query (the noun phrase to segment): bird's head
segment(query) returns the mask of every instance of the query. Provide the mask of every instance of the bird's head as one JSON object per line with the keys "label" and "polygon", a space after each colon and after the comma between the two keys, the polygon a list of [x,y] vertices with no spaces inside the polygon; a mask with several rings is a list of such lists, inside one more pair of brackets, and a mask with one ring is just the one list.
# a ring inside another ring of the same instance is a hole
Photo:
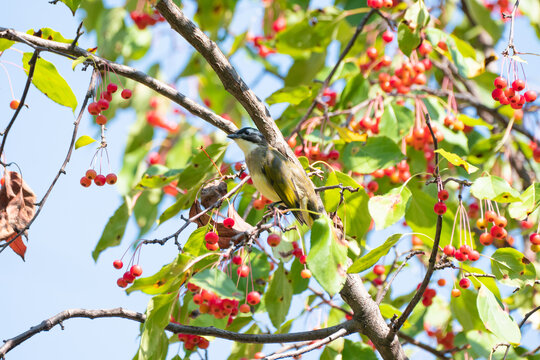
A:
{"label": "bird's head", "polygon": [[266,146],[267,142],[261,132],[254,128],[249,127],[245,127],[233,133],[228,135],[227,137],[234,140],[243,151],[245,154],[249,154],[256,148],[260,146]]}

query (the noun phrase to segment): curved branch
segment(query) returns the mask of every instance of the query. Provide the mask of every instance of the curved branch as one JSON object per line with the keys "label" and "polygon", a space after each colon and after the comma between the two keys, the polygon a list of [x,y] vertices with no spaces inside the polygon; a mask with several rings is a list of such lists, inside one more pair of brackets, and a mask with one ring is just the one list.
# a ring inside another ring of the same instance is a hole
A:
{"label": "curved branch", "polygon": [[93,60],[90,61],[102,70],[110,70],[121,76],[131,79],[146,86],[183,107],[192,114],[204,120],[228,134],[235,132],[237,129],[233,123],[219,116],[203,106],[188,98],[169,85],[150,76],[143,72],[128,66],[115,63],[95,55],[79,47],[64,43],[44,39],[10,29],[0,27],[0,38],[23,43],[32,47],[36,47],[43,51],[47,51],[62,55],[70,58],[77,57],[86,57]]}
{"label": "curved branch", "polygon": [[300,349],[280,354],[276,354],[265,357],[266,360],[271,360],[280,359],[288,357],[296,357],[298,356],[316,349],[333,341],[348,334],[347,330],[342,328],[334,333],[307,346]]}
{"label": "curved branch", "polygon": [[[286,334],[242,334],[212,327],[201,327],[189,326],[173,323],[169,323],[165,329],[174,333],[178,333],[213,336],[238,342],[251,343],[276,343],[306,341],[323,339],[337,333],[350,333],[355,331],[355,325],[354,321],[347,321],[339,325],[323,329],[310,331]],[[103,318],[122,318],[144,323],[147,317],[144,314],[121,308],[113,309],[100,309],[96,310],[82,309],[71,309],[63,311],[52,317],[31,328],[27,331],[4,342],[0,349],[0,359],[4,359],[5,355],[11,350],[23,342],[37,334],[44,331],[48,331],[57,325],[63,326],[63,321],[73,318],[86,318],[90,319]]]}

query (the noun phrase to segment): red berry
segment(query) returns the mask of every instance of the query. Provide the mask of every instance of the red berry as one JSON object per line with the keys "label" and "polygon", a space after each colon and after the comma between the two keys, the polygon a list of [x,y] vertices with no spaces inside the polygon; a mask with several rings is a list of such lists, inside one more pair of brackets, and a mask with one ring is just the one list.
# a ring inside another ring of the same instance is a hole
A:
{"label": "red berry", "polygon": [[424,297],[431,298],[435,297],[436,295],[436,290],[431,288],[428,288],[425,290]]}
{"label": "red berry", "polygon": [[123,99],[127,99],[131,98],[132,94],[132,91],[129,89],[125,89],[121,92],[121,96]]}
{"label": "red berry", "polygon": [[501,215],[497,217],[494,222],[496,226],[504,228],[507,224],[507,219],[503,216]]}
{"label": "red berry", "polygon": [[88,187],[91,186],[92,181],[88,178],[86,177],[82,177],[80,180],[80,184],[84,187]]}
{"label": "red berry", "polygon": [[115,260],[113,263],[113,267],[117,269],[121,269],[123,266],[123,262],[120,260]]}
{"label": "red berry", "polygon": [[118,88],[118,86],[114,83],[109,83],[107,86],[107,92],[111,93],[111,94],[116,92]]}
{"label": "red berry", "polygon": [[12,110],[16,110],[19,107],[20,103],[18,100],[12,100],[10,103],[10,107]]}
{"label": "red berry", "polygon": [[505,229],[497,226],[492,226],[492,227],[490,230],[490,234],[495,238],[499,239],[503,239],[505,236]]}
{"label": "red berry", "polygon": [[303,269],[300,274],[303,279],[307,279],[311,278],[312,275],[310,270],[308,269]]}
{"label": "red berry", "polygon": [[540,234],[536,233],[532,233],[529,238],[531,244],[536,245],[540,245]]}
{"label": "red berry", "polygon": [[422,300],[422,304],[426,307],[431,306],[433,302],[432,298],[426,297],[425,296]]}
{"label": "red berry", "polygon": [[224,219],[223,224],[226,228],[232,229],[232,227],[233,227],[235,223],[234,219],[227,217],[229,218]]}
{"label": "red berry", "polygon": [[244,265],[239,266],[237,270],[237,273],[239,277],[246,277],[248,276],[250,271],[249,266],[248,266],[244,264]]}
{"label": "red berry", "polygon": [[443,250],[443,251],[446,255],[451,257],[454,256],[456,250],[455,249],[452,245],[446,245]]}
{"label": "red berry", "polygon": [[376,181],[372,180],[367,185],[367,187],[368,191],[373,192],[373,193],[377,191],[379,187],[378,183]]}
{"label": "red berry", "polygon": [[534,102],[537,98],[537,93],[533,90],[529,90],[524,93],[524,97],[527,102]]}
{"label": "red berry", "polygon": [[486,232],[480,235],[479,240],[482,245],[487,246],[491,245],[493,242],[493,237],[490,233]]}
{"label": "red berry", "polygon": [[91,115],[98,115],[100,113],[100,109],[98,104],[97,102],[93,102],[88,105],[88,110]]}
{"label": "red berry", "polygon": [[467,255],[463,253],[459,250],[456,250],[454,254],[454,256],[456,260],[461,262],[462,261],[466,261],[467,259]]}
{"label": "red berry", "polygon": [[242,258],[239,256],[234,256],[232,259],[233,264],[238,265],[240,265],[242,262]]}
{"label": "red berry", "polygon": [[459,297],[461,295],[461,291],[458,289],[452,289],[451,293],[452,297]]}
{"label": "red berry", "polygon": [[438,192],[438,199],[441,201],[445,201],[449,198],[449,194],[448,191],[443,189]]}
{"label": "red berry", "polygon": [[384,274],[385,272],[385,267],[382,265],[375,265],[373,271],[373,273],[379,276]]}
{"label": "red berry", "polygon": [[112,185],[116,183],[117,182],[117,178],[116,174],[112,173],[110,173],[106,176],[106,180],[107,184]]}
{"label": "red berry", "polygon": [[392,0],[383,0],[383,6],[387,8],[392,8],[394,5],[394,1]]}
{"label": "red berry", "polygon": [[437,283],[438,285],[442,287],[446,285],[446,280],[443,278],[442,278],[438,280]]}
{"label": "red berry", "polygon": [[418,50],[420,53],[421,54],[425,56],[432,52],[432,45],[425,41],[423,41],[419,47]]}
{"label": "red berry", "polygon": [[113,101],[112,100],[112,94],[110,92],[106,91],[107,92],[102,92],[100,96],[100,99],[103,99],[109,102]]}
{"label": "red berry", "polygon": [[459,285],[460,287],[465,289],[469,287],[471,283],[469,279],[467,278],[463,278],[459,281]]}
{"label": "red berry", "polygon": [[306,255],[302,255],[298,258],[299,260],[299,261],[301,264],[305,264],[307,261],[307,257]]}
{"label": "red berry", "polygon": [[507,83],[506,79],[503,77],[499,76],[494,80],[494,84],[496,88],[501,89],[502,89],[506,88],[508,84]]}
{"label": "red berry", "polygon": [[127,283],[133,283],[133,282],[135,279],[135,277],[128,271],[124,273],[123,278]]}
{"label": "red berry", "polygon": [[489,210],[485,212],[485,218],[488,222],[492,222],[493,223],[497,217],[497,214],[493,211]]}
{"label": "red berry", "polygon": [[480,255],[478,251],[474,250],[472,250],[468,255],[468,259],[471,261],[477,261],[479,259]]}
{"label": "red berry", "polygon": [[389,43],[393,41],[394,35],[390,30],[386,30],[382,35],[382,38],[384,42]]}
{"label": "red berry", "polygon": [[286,21],[285,17],[281,16],[279,16],[273,23],[272,27],[275,32],[279,32],[285,29],[287,24]]}
{"label": "red berry", "polygon": [[371,60],[375,60],[377,58],[378,54],[378,53],[377,49],[373,47],[369,47],[366,51],[367,55]]}
{"label": "red berry", "polygon": [[214,244],[218,242],[219,238],[218,234],[212,231],[209,231],[205,236],[205,240],[207,243]]}
{"label": "red berry", "polygon": [[243,304],[239,307],[239,311],[242,313],[249,313],[251,310],[250,306],[247,304]]}
{"label": "red berry", "polygon": [[135,277],[137,277],[141,276],[143,271],[141,266],[137,265],[133,265],[130,269],[130,273]]}
{"label": "red berry", "polygon": [[105,125],[107,122],[107,117],[101,114],[97,116],[95,120],[96,124],[101,125]]}
{"label": "red berry", "polygon": [[334,149],[330,151],[327,156],[329,160],[338,160],[340,156],[340,152],[337,150]]}
{"label": "red berry", "polygon": [[123,279],[125,278],[119,278],[117,281],[117,285],[122,288],[123,288],[127,287],[128,284],[126,280]]}
{"label": "red berry", "polygon": [[219,247],[218,243],[211,243],[207,242],[206,241],[205,246],[209,251],[215,251],[219,249]]}
{"label": "red berry", "polygon": [[442,215],[446,212],[447,208],[445,203],[443,202],[437,202],[434,207],[435,214]]}
{"label": "red berry", "polygon": [[524,81],[520,79],[516,79],[512,84],[512,88],[517,92],[522,91],[525,87],[525,83]]}
{"label": "red berry", "polygon": [[263,359],[265,357],[264,353],[260,352],[258,352],[254,354],[254,359]]}
{"label": "red berry", "polygon": [[503,90],[499,88],[497,88],[492,91],[492,98],[497,101],[500,101],[501,97],[504,96],[505,96]]}
{"label": "red berry", "polygon": [[106,182],[106,178],[105,176],[100,174],[101,175],[97,175],[94,179],[94,183],[98,186],[103,186]]}
{"label": "red berry", "polygon": [[378,9],[382,8],[383,4],[383,0],[368,0],[367,3],[368,6],[374,8],[374,9]]}
{"label": "red berry", "polygon": [[468,245],[465,244],[465,245],[460,246],[459,251],[465,255],[468,255],[472,250],[472,248]]}
{"label": "red berry", "polygon": [[247,293],[247,299],[246,297],[247,302],[251,305],[257,305],[260,301],[261,296],[259,292],[255,291],[254,291]]}
{"label": "red berry", "polygon": [[262,210],[264,208],[265,204],[265,202],[261,199],[257,199],[253,201],[253,208],[257,210]]}
{"label": "red berry", "polygon": [[376,278],[371,282],[376,286],[380,286],[384,283],[383,282],[382,278]]}
{"label": "red berry", "polygon": [[277,234],[270,234],[267,239],[267,242],[269,246],[274,247],[278,246],[280,244],[281,240],[281,236]]}
{"label": "red berry", "polygon": [[100,99],[102,100],[99,100],[97,104],[98,104],[98,108],[101,110],[107,110],[109,107],[109,102],[106,100],[104,99]]}
{"label": "red berry", "polygon": [[86,174],[85,174],[88,179],[93,180],[97,175],[96,171],[92,169],[90,169],[86,171]]}

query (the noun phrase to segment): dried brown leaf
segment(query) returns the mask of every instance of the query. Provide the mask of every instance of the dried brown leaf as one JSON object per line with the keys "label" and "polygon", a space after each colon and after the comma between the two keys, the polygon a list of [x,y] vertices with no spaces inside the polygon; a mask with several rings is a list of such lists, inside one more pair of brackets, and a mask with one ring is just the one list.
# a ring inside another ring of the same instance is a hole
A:
{"label": "dried brown leaf", "polygon": [[[8,241],[27,226],[35,214],[35,203],[36,199],[35,195],[31,189],[23,180],[19,173],[10,171],[6,171],[4,175],[5,181],[4,185],[0,190],[0,241]],[[17,240],[10,244],[11,248],[24,259],[26,248],[20,236]]]}

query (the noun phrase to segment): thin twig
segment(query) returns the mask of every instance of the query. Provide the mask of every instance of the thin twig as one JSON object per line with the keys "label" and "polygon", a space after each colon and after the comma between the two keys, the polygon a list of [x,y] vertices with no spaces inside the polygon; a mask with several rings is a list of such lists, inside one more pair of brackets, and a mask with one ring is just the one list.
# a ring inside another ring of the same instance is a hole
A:
{"label": "thin twig", "polygon": [[383,299],[390,288],[391,285],[399,273],[404,267],[411,258],[417,255],[424,254],[424,252],[420,250],[412,250],[407,256],[402,264],[397,268],[389,282],[386,283],[384,287],[381,291],[377,296],[376,301],[377,304],[380,304]]}
{"label": "thin twig", "polygon": [[40,213],[53,188],[61,175],[66,173],[65,169],[71,158],[77,136],[78,128],[83,115],[85,112],[87,103],[93,96],[99,76],[97,70],[93,72],[87,92],[82,104],[81,109],[77,118],[74,123],[74,127],[69,147],[63,163],[48,189],[38,204],[38,208],[32,219],[29,222],[14,238],[4,244],[0,245],[0,254],[8,246],[30,228],[30,227]]}
{"label": "thin twig", "polygon": [[434,355],[438,358],[440,359],[447,360],[449,359],[445,354],[426,344],[420,342],[412,337],[405,334],[406,333],[398,332],[398,337],[404,340],[408,343],[412,344],[424,350],[429,352]]}

